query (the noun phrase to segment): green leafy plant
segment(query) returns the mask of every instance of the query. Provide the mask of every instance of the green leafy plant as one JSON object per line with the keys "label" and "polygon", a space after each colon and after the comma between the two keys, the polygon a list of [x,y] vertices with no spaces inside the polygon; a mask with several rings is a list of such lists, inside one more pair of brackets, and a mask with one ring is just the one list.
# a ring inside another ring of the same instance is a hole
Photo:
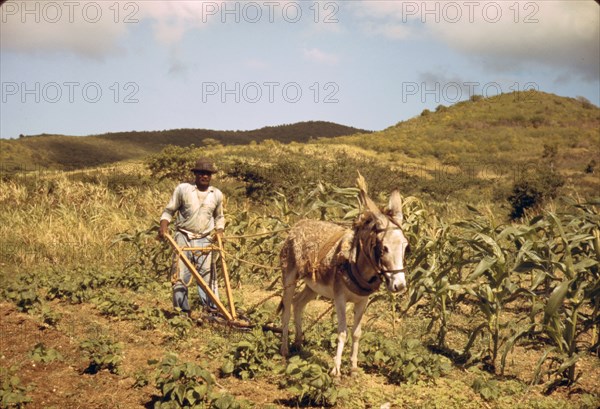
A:
{"label": "green leafy plant", "polygon": [[230,394],[220,394],[213,391],[215,380],[213,376],[204,366],[189,362],[180,362],[175,354],[167,354],[158,366],[155,378],[157,387],[161,394],[160,400],[154,404],[155,409],[173,408],[203,408],[210,407],[228,409],[241,408],[240,404]]}
{"label": "green leafy plant", "polygon": [[28,312],[36,308],[40,305],[40,300],[38,296],[36,286],[32,286],[21,282],[8,287],[4,292],[4,297],[14,303],[20,312]]}
{"label": "green leafy plant", "polygon": [[166,321],[165,316],[162,310],[158,308],[152,307],[143,307],[141,310],[140,325],[142,330],[152,330],[157,328],[161,323]]}
{"label": "green leafy plant", "polygon": [[176,340],[185,338],[191,330],[193,325],[192,320],[185,314],[180,312],[171,318],[167,321],[174,333],[171,337],[172,340]]}
{"label": "green leafy plant", "polygon": [[92,300],[96,305],[98,309],[103,315],[123,319],[135,319],[138,306],[134,304],[124,295],[113,289],[108,289],[110,290],[103,291],[96,297]]}
{"label": "green leafy plant", "polygon": [[329,373],[329,369],[317,363],[304,360],[298,356],[294,356],[289,359],[288,364],[283,373],[285,377],[279,385],[295,396],[298,404],[305,405],[334,406],[340,398],[347,396],[347,391],[336,387]]}
{"label": "green leafy plant", "polygon": [[110,373],[119,374],[120,372],[120,365],[122,362],[122,344],[111,339],[105,336],[101,336],[96,338],[85,340],[79,345],[88,355],[90,362],[88,367],[84,372],[94,374],[103,369],[107,369]]}
{"label": "green leafy plant", "polygon": [[0,366],[0,380],[2,378],[0,392],[0,402],[2,407],[7,408],[19,408],[23,407],[28,403],[32,401],[31,397],[27,396],[27,392],[31,391],[33,387],[28,387],[21,384],[21,380],[15,375],[17,368],[13,366],[9,369]]}
{"label": "green leafy plant", "polygon": [[271,332],[263,332],[260,327],[256,327],[249,333],[244,335],[243,340],[233,344],[229,353],[225,356],[225,360],[221,368],[221,372],[224,376],[233,375],[244,380],[254,378],[263,373],[271,373],[278,368],[277,360],[273,359],[279,355],[279,339]]}
{"label": "green leafy plant", "polygon": [[41,310],[42,314],[42,318],[44,323],[55,328],[58,323],[62,317],[62,314],[56,311],[47,305],[43,305]]}
{"label": "green leafy plant", "polygon": [[447,359],[430,353],[419,340],[413,339],[392,340],[377,333],[369,332],[364,334],[361,340],[362,351],[368,369],[384,375],[392,383],[399,384],[403,382],[414,383],[424,378],[429,379],[437,378],[450,370],[450,365]]}
{"label": "green leafy plant", "polygon": [[471,386],[475,392],[476,392],[483,398],[487,401],[492,401],[497,399],[500,395],[500,390],[498,386],[498,381],[488,379],[481,377],[477,377],[473,382]]}
{"label": "green leafy plant", "polygon": [[35,345],[33,350],[29,354],[30,358],[35,361],[38,362],[48,363],[57,360],[62,360],[63,358],[61,354],[55,349],[46,347],[43,343],[39,343]]}

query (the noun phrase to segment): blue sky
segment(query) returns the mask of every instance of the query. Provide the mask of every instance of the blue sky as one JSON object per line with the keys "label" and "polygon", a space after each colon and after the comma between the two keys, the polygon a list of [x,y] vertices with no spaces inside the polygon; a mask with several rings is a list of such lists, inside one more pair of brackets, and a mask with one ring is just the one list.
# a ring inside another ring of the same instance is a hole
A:
{"label": "blue sky", "polygon": [[1,5],[0,42],[0,70],[2,91],[0,137],[7,138],[44,133],[84,135],[123,131],[186,128],[242,130],[309,120],[326,120],[365,129],[381,130],[442,104],[448,106],[473,94],[491,95],[530,88],[570,97],[584,96],[598,106],[600,97],[600,7],[593,1],[268,1],[7,1]]}

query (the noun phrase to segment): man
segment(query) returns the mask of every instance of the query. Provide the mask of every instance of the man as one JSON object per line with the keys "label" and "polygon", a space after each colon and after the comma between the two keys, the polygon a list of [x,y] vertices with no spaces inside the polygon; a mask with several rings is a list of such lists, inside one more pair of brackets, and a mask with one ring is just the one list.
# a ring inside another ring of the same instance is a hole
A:
{"label": "man", "polygon": [[[176,230],[174,238],[179,247],[205,247],[211,245],[211,234],[222,236],[225,222],[223,212],[223,195],[220,190],[210,185],[211,179],[216,170],[212,162],[206,159],[199,159],[191,170],[195,176],[194,183],[183,183],[177,186],[161,217],[159,232],[159,238],[163,238],[168,231],[168,227],[175,213],[177,213],[175,226]],[[191,317],[191,312],[188,300],[188,288],[194,279],[191,273],[182,260],[178,259],[173,266],[173,306],[179,308]],[[198,252],[186,251],[186,255],[212,291],[218,298],[218,290],[216,274],[211,267],[211,254]],[[198,284],[198,291],[201,303],[207,310],[216,308]]]}

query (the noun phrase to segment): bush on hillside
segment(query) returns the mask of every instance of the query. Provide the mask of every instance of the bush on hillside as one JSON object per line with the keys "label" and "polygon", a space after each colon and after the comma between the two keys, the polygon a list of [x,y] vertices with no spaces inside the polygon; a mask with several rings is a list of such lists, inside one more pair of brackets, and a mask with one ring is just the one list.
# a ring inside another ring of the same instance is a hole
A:
{"label": "bush on hillside", "polygon": [[511,213],[510,215],[513,220],[518,219],[524,216],[527,210],[534,210],[542,206],[544,202],[557,196],[558,189],[564,185],[564,178],[559,174],[550,166],[542,166],[533,173],[528,173],[521,179],[515,182],[508,200],[511,206]]}

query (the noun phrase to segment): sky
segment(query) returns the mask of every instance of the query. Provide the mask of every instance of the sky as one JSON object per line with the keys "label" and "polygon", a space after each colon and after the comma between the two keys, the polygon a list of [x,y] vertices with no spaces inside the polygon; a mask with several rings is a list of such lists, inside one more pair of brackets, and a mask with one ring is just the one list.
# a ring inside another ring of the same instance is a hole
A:
{"label": "sky", "polygon": [[18,1],[2,2],[0,28],[0,138],[42,134],[90,135],[111,132],[198,128],[222,130],[244,130],[314,120],[329,121],[368,130],[381,130],[441,105],[450,105],[474,95],[492,96],[504,93],[533,89],[573,98],[581,96],[600,105],[600,7],[594,0],[576,1],[346,1],[156,1]]}

